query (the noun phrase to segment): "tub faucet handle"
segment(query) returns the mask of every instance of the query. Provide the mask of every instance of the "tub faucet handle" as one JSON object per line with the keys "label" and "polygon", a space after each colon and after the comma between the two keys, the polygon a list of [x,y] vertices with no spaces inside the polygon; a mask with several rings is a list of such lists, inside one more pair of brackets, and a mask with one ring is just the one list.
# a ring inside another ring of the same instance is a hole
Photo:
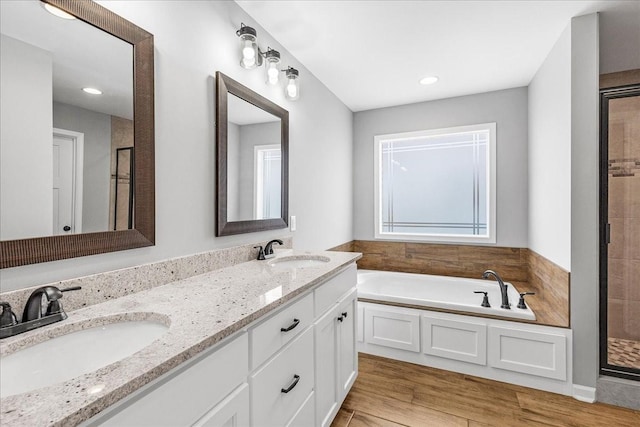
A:
{"label": "tub faucet handle", "polygon": [[527,309],[527,306],[525,302],[525,298],[523,298],[527,295],[535,295],[535,292],[521,292],[523,293],[519,293],[520,297],[519,301],[517,305],[517,308],[522,309]]}
{"label": "tub faucet handle", "polygon": [[486,291],[474,291],[474,293],[479,294],[484,294],[482,303],[481,304],[482,307],[491,307],[488,298],[488,292]]}

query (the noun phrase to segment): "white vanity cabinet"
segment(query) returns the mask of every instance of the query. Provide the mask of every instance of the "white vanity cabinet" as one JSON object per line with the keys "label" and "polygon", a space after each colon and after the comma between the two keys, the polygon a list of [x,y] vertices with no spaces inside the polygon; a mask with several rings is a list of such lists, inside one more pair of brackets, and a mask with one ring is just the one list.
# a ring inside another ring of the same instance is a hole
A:
{"label": "white vanity cabinet", "polygon": [[177,367],[84,423],[83,426],[227,426],[231,427],[264,426],[302,427],[330,425],[357,375],[356,330],[356,290],[357,276],[355,264],[351,264],[325,282],[302,294],[278,309],[259,319],[219,344]]}

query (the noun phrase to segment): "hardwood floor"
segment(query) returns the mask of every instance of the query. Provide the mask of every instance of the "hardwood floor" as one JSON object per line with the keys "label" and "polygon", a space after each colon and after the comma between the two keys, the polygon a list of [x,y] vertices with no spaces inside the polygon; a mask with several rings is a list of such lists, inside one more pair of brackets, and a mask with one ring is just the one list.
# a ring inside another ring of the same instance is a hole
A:
{"label": "hardwood floor", "polygon": [[623,427],[640,426],[640,412],[599,403],[591,404],[580,402],[570,397],[447,371],[440,370],[365,354],[359,354],[359,376],[334,421],[332,427],[450,426],[473,427],[500,426],[530,426]]}

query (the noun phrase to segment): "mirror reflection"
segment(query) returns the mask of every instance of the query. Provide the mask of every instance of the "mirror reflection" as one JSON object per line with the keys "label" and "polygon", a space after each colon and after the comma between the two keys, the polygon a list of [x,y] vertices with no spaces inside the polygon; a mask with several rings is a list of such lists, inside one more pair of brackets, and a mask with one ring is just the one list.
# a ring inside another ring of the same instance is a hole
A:
{"label": "mirror reflection", "polygon": [[249,103],[229,92],[228,97],[227,152],[227,221],[237,221],[281,218],[281,174],[282,168],[281,139],[281,123],[280,118]]}
{"label": "mirror reflection", "polygon": [[[0,241],[66,234],[128,229],[134,228],[133,207],[133,50],[132,45],[77,19],[62,19],[47,12],[40,1],[0,1],[0,90],[2,94],[0,110],[0,169],[1,173],[0,204]],[[82,89],[98,89],[102,94],[88,93]]]}

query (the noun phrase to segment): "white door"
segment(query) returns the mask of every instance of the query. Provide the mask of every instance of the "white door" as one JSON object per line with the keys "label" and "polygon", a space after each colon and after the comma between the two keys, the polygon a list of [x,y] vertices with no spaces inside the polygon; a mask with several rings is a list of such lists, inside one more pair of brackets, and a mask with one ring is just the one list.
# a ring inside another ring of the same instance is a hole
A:
{"label": "white door", "polygon": [[83,134],[54,128],[53,137],[53,179],[52,183],[53,199],[53,235],[77,233],[81,232],[82,177]]}

